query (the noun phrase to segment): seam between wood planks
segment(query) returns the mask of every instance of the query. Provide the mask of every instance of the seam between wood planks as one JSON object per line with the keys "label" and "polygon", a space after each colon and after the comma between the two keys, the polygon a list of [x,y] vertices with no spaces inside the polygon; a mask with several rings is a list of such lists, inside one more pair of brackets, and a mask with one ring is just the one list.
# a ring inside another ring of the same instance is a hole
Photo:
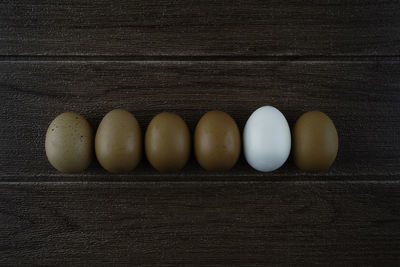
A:
{"label": "seam between wood planks", "polygon": [[218,185],[241,184],[247,185],[248,184],[262,185],[273,184],[282,184],[305,185],[320,185],[351,184],[391,184],[400,185],[400,180],[348,180],[340,181],[334,180],[330,181],[328,180],[320,181],[322,180],[314,181],[316,180],[293,181],[257,181],[252,180],[248,181],[98,181],[94,182],[90,181],[19,181],[0,181],[0,185],[45,185],[156,185],[154,186],[161,185],[160,186],[168,184],[189,185]]}
{"label": "seam between wood planks", "polygon": [[386,174],[333,174],[329,175],[319,174],[267,175],[268,176],[253,174],[209,174],[205,175],[197,174],[141,174],[134,175],[130,174],[113,175],[103,174],[92,174],[81,176],[74,174],[62,174],[58,175],[50,174],[26,175],[28,174],[12,175],[4,175],[0,176],[0,183],[22,183],[39,182],[61,183],[65,182],[90,183],[107,183],[111,182],[120,183],[167,183],[171,182],[182,183],[205,183],[209,182],[216,183],[245,183],[249,182],[272,183],[305,183],[309,182],[316,183],[341,183],[376,182],[388,182],[393,181],[400,182],[400,173],[388,173]]}
{"label": "seam between wood planks", "polygon": [[400,55],[375,56],[361,55],[350,55],[326,56],[322,55],[316,56],[312,55],[292,56],[279,55],[275,56],[165,56],[161,55],[149,56],[125,56],[103,55],[0,55],[0,62],[56,62],[60,61],[65,62],[142,62],[267,62],[282,61],[305,62],[374,62],[378,61],[389,62],[396,62],[400,61]]}

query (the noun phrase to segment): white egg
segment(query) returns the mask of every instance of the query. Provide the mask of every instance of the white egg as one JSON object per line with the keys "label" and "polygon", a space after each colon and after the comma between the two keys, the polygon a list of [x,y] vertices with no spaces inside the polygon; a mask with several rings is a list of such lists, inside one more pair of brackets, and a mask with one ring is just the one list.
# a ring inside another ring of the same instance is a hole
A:
{"label": "white egg", "polygon": [[254,169],[265,172],[276,170],[284,164],[290,154],[291,144],[291,135],[289,126],[287,121],[283,114],[277,109],[271,106],[264,106],[259,108],[251,114],[245,125],[243,136],[244,153],[247,161]]}

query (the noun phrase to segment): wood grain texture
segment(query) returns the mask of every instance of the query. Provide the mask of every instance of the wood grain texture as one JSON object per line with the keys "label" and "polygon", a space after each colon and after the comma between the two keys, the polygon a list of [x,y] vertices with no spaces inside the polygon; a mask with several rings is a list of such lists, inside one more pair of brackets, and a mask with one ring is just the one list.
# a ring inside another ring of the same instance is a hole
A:
{"label": "wood grain texture", "polygon": [[45,183],[1,184],[0,189],[0,265],[49,265],[53,266],[78,265],[102,266],[107,265],[175,266],[180,265],[207,266],[324,265],[347,266],[396,266],[400,261],[400,183],[355,183],[327,182],[303,183],[299,182],[217,183]]}
{"label": "wood grain texture", "polygon": [[261,56],[356,55],[360,56],[381,55],[400,55],[400,24],[400,8],[398,1],[334,0],[304,1],[300,0],[246,1],[205,1],[165,0],[135,1],[119,0],[115,1],[93,0],[78,1],[74,0],[53,1],[43,0],[1,1],[0,6],[0,55],[96,55],[113,56],[118,55],[141,56],[213,56],[217,55],[236,56]]}
{"label": "wood grain texture", "polygon": [[[398,1],[344,0],[201,1],[167,0],[130,1],[129,0],[0,1],[0,266],[101,266],[105,265],[152,266],[311,266],[398,266],[400,262],[400,8]],[[112,109],[122,107],[134,113],[144,131],[152,117],[162,111],[176,112],[184,118],[192,131],[203,113],[214,108],[229,112],[242,130],[248,115],[261,105],[274,105],[285,114],[291,126],[304,111],[318,109],[328,114],[336,124],[340,142],[338,158],[330,170],[320,174],[301,173],[290,159],[280,170],[270,173],[261,173],[251,169],[242,156],[233,170],[223,173],[204,172],[193,158],[180,173],[158,174],[145,159],[134,172],[124,175],[109,175],[95,161],[86,172],[78,175],[59,174],[47,161],[44,149],[44,137],[50,121],[62,111],[75,111],[85,115],[95,130],[104,115]]]}
{"label": "wood grain texture", "polygon": [[[28,181],[46,179],[50,177],[57,178],[60,174],[49,165],[44,152],[45,133],[50,122],[61,112],[75,111],[87,117],[94,129],[106,113],[112,109],[122,107],[132,112],[138,119],[143,132],[153,116],[162,111],[174,111],[186,120],[192,132],[199,118],[208,110],[221,109],[232,115],[242,130],[249,115],[257,108],[263,105],[274,105],[286,115],[291,126],[302,113],[311,110],[321,110],[331,116],[339,132],[340,146],[337,160],[329,172],[310,176],[317,180],[328,180],[340,176],[344,179],[369,179],[380,175],[386,179],[398,179],[400,174],[400,64],[396,62],[323,62],[284,61],[272,62],[154,62],[0,62],[0,98],[2,109],[0,116],[1,130],[0,179],[24,179]],[[291,180],[308,179],[294,165],[291,159],[278,171],[265,174],[252,170],[242,157],[239,163],[232,171],[218,174],[221,180],[247,180],[247,175],[260,180],[287,179]],[[118,180],[163,180],[212,179],[193,159],[180,174],[160,175],[145,161],[131,174],[114,177]],[[89,180],[108,180],[107,173],[96,163],[80,177]],[[70,179],[65,175],[61,175],[61,179]]]}

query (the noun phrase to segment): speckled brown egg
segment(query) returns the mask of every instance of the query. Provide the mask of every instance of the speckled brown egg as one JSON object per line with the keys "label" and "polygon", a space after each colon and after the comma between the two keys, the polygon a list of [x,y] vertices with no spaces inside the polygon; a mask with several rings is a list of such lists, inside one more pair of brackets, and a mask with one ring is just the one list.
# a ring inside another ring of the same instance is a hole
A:
{"label": "speckled brown egg", "polygon": [[102,120],[98,128],[95,139],[95,145],[96,157],[103,168],[112,173],[126,173],[132,171],[137,165],[140,162],[142,154],[142,136],[140,127],[135,117],[129,112],[123,109],[115,109],[106,114]]}
{"label": "speckled brown egg", "polygon": [[47,157],[52,166],[61,172],[70,173],[76,173],[84,171],[91,163],[93,155],[93,134],[92,129],[86,119],[77,113],[71,112],[65,112],[56,117],[51,123],[47,130],[45,142],[45,149]]}
{"label": "speckled brown egg", "polygon": [[189,130],[186,124],[182,118],[176,114],[168,112],[164,112],[155,116],[151,121],[146,131],[145,138],[145,149],[146,155],[151,165],[160,172],[175,172],[183,168],[187,162],[190,156],[191,144],[191,138]]}
{"label": "speckled brown egg", "polygon": [[293,154],[295,163],[302,171],[312,172],[325,171],[334,163],[338,150],[338,136],[336,128],[331,119],[325,114],[319,111],[311,111],[303,114],[297,121],[293,130]]}
{"label": "speckled brown egg", "polygon": [[235,121],[225,112],[216,110],[205,113],[196,126],[194,137],[194,145],[196,158],[200,165],[205,169],[209,171],[223,171],[231,169],[236,163],[239,157],[241,149],[241,139],[238,127]]}

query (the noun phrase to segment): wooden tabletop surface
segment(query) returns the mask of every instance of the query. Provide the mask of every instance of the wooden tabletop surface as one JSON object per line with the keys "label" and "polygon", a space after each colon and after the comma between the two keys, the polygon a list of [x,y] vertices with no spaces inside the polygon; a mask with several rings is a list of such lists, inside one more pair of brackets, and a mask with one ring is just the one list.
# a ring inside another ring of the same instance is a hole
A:
{"label": "wooden tabletop surface", "polygon": [[[41,0],[0,2],[0,266],[124,265],[137,266],[264,266],[271,265],[400,266],[400,6],[398,1],[334,0],[211,1],[157,0],[138,1],[72,0],[55,1]],[[333,119],[339,134],[339,154],[330,171],[318,174],[304,173],[297,169],[291,157],[277,172],[263,173],[253,170],[241,156],[238,164],[229,172],[206,172],[199,167],[193,156],[187,166],[180,173],[158,174],[144,158],[134,172],[122,175],[109,174],[95,162],[83,174],[62,174],[53,169],[46,159],[44,148],[45,133],[51,120],[63,111],[75,111],[86,117],[95,130],[104,114],[115,108],[124,108],[135,114],[144,132],[152,117],[163,110],[175,112],[184,118],[192,132],[202,114],[213,109],[225,110],[236,120],[241,130],[250,114],[262,105],[272,105],[283,111],[291,127],[303,112],[320,109]]]}

